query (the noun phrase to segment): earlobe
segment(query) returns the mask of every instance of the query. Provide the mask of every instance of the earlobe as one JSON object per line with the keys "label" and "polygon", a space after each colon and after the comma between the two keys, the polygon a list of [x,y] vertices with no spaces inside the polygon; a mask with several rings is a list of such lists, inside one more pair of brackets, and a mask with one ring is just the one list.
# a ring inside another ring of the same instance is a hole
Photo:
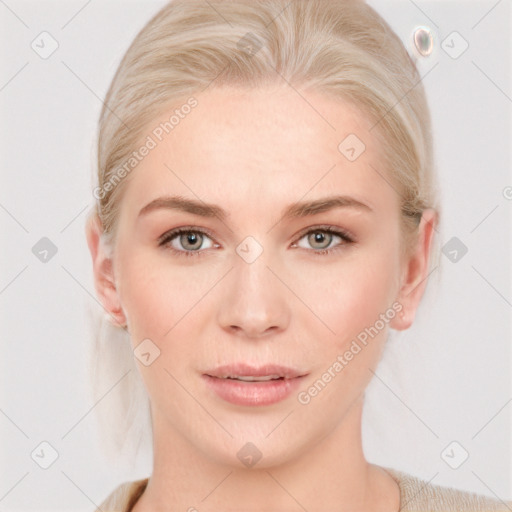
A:
{"label": "earlobe", "polygon": [[437,212],[432,209],[428,209],[423,212],[419,227],[419,234],[416,246],[407,260],[404,264],[402,280],[399,293],[397,300],[402,306],[402,311],[391,321],[390,326],[396,330],[405,330],[409,328],[413,322],[422,297],[426,288],[433,239],[438,217]]}
{"label": "earlobe", "polygon": [[121,306],[116,286],[112,259],[101,240],[101,235],[103,231],[100,220],[96,214],[90,216],[86,224],[86,237],[93,264],[93,275],[96,293],[105,310],[105,313],[113,324],[120,326],[126,325],[126,317]]}

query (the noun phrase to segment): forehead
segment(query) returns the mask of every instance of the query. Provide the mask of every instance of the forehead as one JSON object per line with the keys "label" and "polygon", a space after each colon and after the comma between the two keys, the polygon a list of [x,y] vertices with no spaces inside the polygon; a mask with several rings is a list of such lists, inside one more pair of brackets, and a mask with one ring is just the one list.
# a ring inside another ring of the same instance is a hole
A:
{"label": "forehead", "polygon": [[[179,116],[179,121],[171,128],[165,124],[187,99],[162,111],[161,115],[148,125],[143,137],[150,136],[157,144],[133,170],[126,192],[131,197],[130,204],[141,207],[156,196],[166,193],[180,194],[216,202],[228,202],[236,199],[247,208],[264,197],[280,202],[295,201],[306,194],[345,193],[364,194],[368,202],[385,199],[382,152],[378,141],[369,130],[373,124],[358,108],[346,101],[330,97],[314,91],[300,91],[286,86],[251,89],[229,87],[213,88],[194,96],[198,104]],[[160,133],[160,141],[154,134]]]}

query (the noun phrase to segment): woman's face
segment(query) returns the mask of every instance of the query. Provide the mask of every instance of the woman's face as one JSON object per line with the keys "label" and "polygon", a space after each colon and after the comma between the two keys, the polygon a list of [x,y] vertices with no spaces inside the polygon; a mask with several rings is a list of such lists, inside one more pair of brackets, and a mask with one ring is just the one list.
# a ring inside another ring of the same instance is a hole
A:
{"label": "woman's face", "polygon": [[[120,213],[114,267],[117,297],[126,317],[138,366],[150,396],[155,436],[185,443],[217,462],[241,465],[247,454],[263,458],[258,466],[277,464],[300,455],[326,436],[340,429],[352,406],[358,404],[378,362],[390,325],[401,329],[399,295],[404,267],[400,258],[399,197],[385,177],[382,149],[370,130],[372,123],[351,105],[316,93],[284,88],[257,89],[213,88],[195,96],[198,104],[159,140],[155,134],[177,107],[168,110],[146,130],[156,144],[127,178]],[[286,366],[292,373],[277,381],[253,383],[219,376],[282,375],[286,372],[266,365]],[[218,367],[243,364],[251,367],[228,370]],[[190,231],[172,236],[177,228]]]}

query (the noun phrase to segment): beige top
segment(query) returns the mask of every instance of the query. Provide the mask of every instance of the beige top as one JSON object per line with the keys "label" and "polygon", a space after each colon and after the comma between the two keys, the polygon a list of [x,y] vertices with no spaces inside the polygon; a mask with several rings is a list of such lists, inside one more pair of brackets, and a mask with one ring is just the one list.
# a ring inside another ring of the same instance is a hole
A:
{"label": "beige top", "polygon": [[[437,485],[430,484],[412,475],[393,469],[380,466],[388,472],[398,484],[400,491],[400,512],[467,512],[471,511],[488,512],[512,512],[512,501],[504,501],[473,493]],[[143,493],[148,482],[148,478],[124,483],[117,487],[100,505],[96,512],[130,512],[138,499]]]}

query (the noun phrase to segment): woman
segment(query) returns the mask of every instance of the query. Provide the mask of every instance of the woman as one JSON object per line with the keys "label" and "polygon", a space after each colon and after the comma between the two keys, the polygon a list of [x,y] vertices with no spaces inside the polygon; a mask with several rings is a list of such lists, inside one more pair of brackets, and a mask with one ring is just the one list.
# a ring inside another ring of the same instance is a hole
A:
{"label": "woman", "polygon": [[122,484],[98,507],[99,511],[216,510],[359,510],[363,511],[452,510],[508,510],[510,505],[486,497],[429,484],[403,472],[367,462],[361,445],[361,419],[365,390],[382,355],[389,329],[404,330],[411,326],[426,285],[439,215],[434,176],[429,111],[416,68],[398,37],[374,10],[359,0],[234,1],[175,0],[164,7],[141,31],[123,58],[109,91],[99,124],[97,204],[87,223],[87,240],[92,255],[97,293],[112,322],[128,332],[135,361],[149,398],[153,441],[153,470],[150,478]]}

